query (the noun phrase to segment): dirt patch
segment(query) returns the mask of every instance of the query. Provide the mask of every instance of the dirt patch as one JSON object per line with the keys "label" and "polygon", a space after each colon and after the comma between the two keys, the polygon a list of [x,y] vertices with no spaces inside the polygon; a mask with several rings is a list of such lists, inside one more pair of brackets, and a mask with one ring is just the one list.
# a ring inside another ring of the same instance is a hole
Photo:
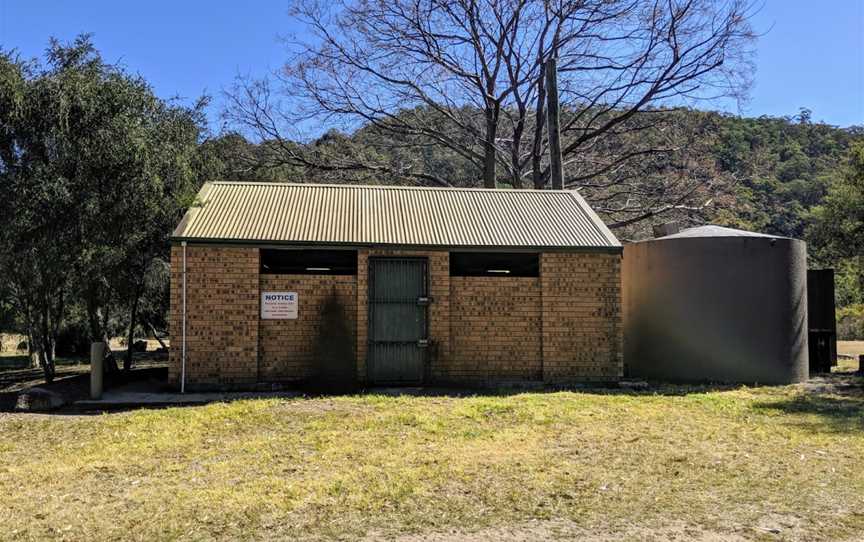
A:
{"label": "dirt patch", "polygon": [[730,526],[728,531],[713,530],[679,521],[660,526],[632,525],[586,528],[568,520],[539,520],[473,531],[463,531],[457,530],[399,536],[395,537],[374,533],[367,536],[365,541],[392,540],[400,542],[455,542],[459,541],[486,542],[531,542],[539,540],[578,540],[588,542],[611,542],[623,540],[654,541],[723,542],[735,542],[751,540],[807,540],[805,533],[800,527],[800,518],[771,516],[764,518],[752,527],[740,526]]}
{"label": "dirt patch", "polygon": [[285,411],[286,413],[305,414],[325,414],[331,412],[337,412],[352,415],[360,415],[370,412],[370,407],[353,404],[347,404],[334,399],[313,398],[304,396],[297,399],[287,401],[277,407],[278,411]]}

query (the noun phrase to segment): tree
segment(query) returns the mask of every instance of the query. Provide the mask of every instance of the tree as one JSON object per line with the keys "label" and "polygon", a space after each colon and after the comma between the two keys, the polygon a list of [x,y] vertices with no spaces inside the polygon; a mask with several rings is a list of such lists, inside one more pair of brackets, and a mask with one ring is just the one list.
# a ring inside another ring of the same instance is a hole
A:
{"label": "tree", "polygon": [[57,90],[57,82],[49,78],[34,81],[35,65],[22,61],[12,54],[3,54],[0,58],[0,138],[0,189],[3,195],[0,211],[0,243],[2,271],[12,292],[12,298],[24,321],[30,348],[38,357],[47,381],[53,380],[56,339],[68,299],[69,273],[75,264],[77,231],[69,217],[69,211],[72,207],[73,191],[63,174],[69,167],[62,158],[65,141],[58,136],[57,109],[46,107]]}
{"label": "tree", "polygon": [[[677,152],[675,147],[644,145],[619,149],[607,143],[613,139],[665,128],[663,115],[640,114],[667,105],[716,96],[741,96],[747,86],[749,43],[754,37],[747,20],[752,6],[744,0],[721,2],[705,0],[646,1],[642,0],[446,0],[338,1],[300,0],[292,11],[316,39],[293,47],[291,61],[273,80],[241,81],[231,93],[227,117],[262,140],[275,142],[282,162],[319,170],[347,169],[383,172],[418,184],[451,185],[455,181],[410,163],[388,163],[363,158],[319,163],[291,141],[299,135],[293,129],[313,121],[338,122],[352,129],[368,126],[408,147],[442,146],[469,163],[484,186],[546,187],[549,179],[545,129],[545,63],[550,58],[557,58],[562,116],[562,141],[566,187],[579,188],[599,174],[611,179],[626,163],[644,160],[646,156]],[[638,216],[628,208],[626,219]],[[643,209],[653,215],[658,209]]]}
{"label": "tree", "polygon": [[52,378],[57,333],[71,302],[85,305],[92,340],[108,340],[109,311],[128,313],[131,338],[146,271],[154,257],[167,254],[167,236],[197,188],[197,151],[203,103],[191,109],[160,101],[141,77],[129,75],[119,68],[104,63],[86,34],[67,46],[52,39],[44,66],[34,61],[24,63],[12,52],[0,52],[0,185],[2,192],[0,266],[11,282],[18,310],[23,316],[31,342],[36,346],[47,380]]}
{"label": "tree", "polygon": [[[857,259],[858,293],[864,293],[864,141],[856,141],[850,148],[847,165],[842,175],[837,176],[829,186],[827,194],[821,204],[812,209],[812,223],[808,230],[808,238],[817,249],[816,256],[824,261],[835,262],[842,259]],[[857,301],[864,304],[864,298]]]}

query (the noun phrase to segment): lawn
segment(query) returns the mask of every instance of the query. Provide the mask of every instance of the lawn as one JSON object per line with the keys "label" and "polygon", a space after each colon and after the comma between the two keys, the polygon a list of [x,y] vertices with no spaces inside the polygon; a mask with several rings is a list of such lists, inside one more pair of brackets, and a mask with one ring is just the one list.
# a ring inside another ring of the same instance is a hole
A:
{"label": "lawn", "polygon": [[362,396],[251,401],[87,416],[0,414],[0,509],[1,539],[138,540],[389,538],[451,540],[466,536],[486,540],[582,537],[586,539],[817,540],[858,539],[864,531],[864,397],[861,379],[849,375],[800,386],[722,389],[669,387],[651,392],[593,391],[474,396]]}

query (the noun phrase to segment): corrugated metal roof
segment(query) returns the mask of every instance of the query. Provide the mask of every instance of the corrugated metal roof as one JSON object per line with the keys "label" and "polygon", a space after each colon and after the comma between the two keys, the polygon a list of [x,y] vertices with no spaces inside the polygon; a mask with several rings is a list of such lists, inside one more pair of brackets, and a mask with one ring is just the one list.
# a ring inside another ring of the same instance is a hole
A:
{"label": "corrugated metal roof", "polygon": [[622,246],[579,194],[573,191],[434,188],[308,184],[215,182],[205,184],[199,195],[200,205],[190,209],[172,236],[173,240],[250,242],[281,244],[375,245],[464,247],[615,248]]}

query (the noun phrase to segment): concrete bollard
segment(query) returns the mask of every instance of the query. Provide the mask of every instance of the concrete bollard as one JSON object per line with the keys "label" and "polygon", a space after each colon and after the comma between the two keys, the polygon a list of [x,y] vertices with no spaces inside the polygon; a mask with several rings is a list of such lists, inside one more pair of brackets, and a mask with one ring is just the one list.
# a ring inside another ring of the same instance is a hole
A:
{"label": "concrete bollard", "polygon": [[90,398],[95,400],[101,398],[103,390],[104,366],[103,368],[106,344],[102,342],[95,342],[91,344],[91,351],[90,362],[91,366],[90,385]]}

